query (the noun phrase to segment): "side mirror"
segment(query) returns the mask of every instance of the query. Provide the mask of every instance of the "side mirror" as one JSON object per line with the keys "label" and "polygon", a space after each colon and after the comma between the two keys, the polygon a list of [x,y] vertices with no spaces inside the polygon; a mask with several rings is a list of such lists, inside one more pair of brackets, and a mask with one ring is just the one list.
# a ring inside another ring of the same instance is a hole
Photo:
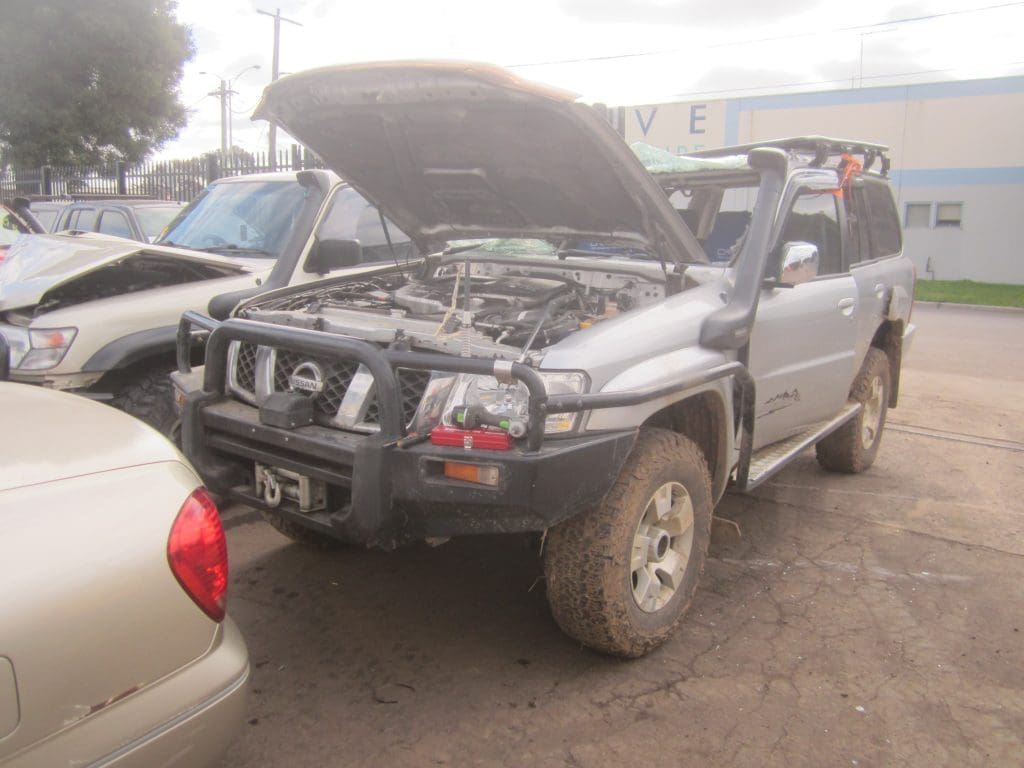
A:
{"label": "side mirror", "polygon": [[356,266],[362,263],[362,249],[358,240],[324,239],[315,242],[308,256],[303,270],[310,273],[324,274],[337,269]]}
{"label": "side mirror", "polygon": [[819,254],[817,246],[809,242],[786,242],[782,248],[781,268],[778,283],[793,286],[812,280],[818,275],[819,263]]}

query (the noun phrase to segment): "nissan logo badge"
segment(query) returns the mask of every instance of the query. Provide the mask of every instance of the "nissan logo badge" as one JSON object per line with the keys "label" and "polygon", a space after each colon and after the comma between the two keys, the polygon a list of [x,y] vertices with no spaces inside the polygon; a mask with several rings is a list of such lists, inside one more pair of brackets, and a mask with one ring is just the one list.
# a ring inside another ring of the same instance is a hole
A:
{"label": "nissan logo badge", "polygon": [[298,365],[289,377],[290,390],[312,393],[321,393],[324,388],[324,375],[322,369],[316,362],[307,361]]}

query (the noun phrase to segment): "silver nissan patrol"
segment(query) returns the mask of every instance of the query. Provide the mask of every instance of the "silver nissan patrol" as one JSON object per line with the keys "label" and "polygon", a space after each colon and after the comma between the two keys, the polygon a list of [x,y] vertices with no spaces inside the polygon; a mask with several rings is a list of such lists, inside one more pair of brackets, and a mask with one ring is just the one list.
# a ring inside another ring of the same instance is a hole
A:
{"label": "silver nissan patrol", "polygon": [[[484,533],[542,532],[546,589],[554,618],[568,634],[598,651],[628,657],[642,655],[666,640],[692,600],[706,560],[713,508],[730,486],[742,491],[758,485],[810,445],[827,471],[863,472],[876,458],[888,408],[896,406],[902,352],[909,337],[914,274],[903,249],[883,145],[808,136],[676,157],[644,145],[629,148],[595,110],[562,91],[528,82],[492,66],[443,63],[386,63],[333,67],[292,75],[268,86],[255,116],[273,120],[316,152],[428,256],[414,260],[398,257],[376,271],[272,291],[244,301],[222,324],[188,312],[180,327],[178,387],[184,404],[183,447],[211,488],[255,506],[285,536],[318,546],[342,542],[390,548],[405,541]],[[358,260],[359,242],[323,239],[310,246],[324,265]],[[205,367],[189,372],[189,346],[199,333],[209,333]]]}

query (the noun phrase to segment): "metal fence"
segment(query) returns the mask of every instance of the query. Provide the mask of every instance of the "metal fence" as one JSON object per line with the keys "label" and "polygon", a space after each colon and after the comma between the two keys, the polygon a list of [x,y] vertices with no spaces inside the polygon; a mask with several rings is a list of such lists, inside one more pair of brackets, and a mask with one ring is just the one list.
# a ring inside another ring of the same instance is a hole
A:
{"label": "metal fence", "polygon": [[37,168],[10,167],[0,170],[0,199],[7,200],[17,196],[66,199],[101,196],[138,196],[187,202],[212,181],[220,177],[279,170],[297,170],[323,167],[318,157],[295,143],[290,148],[279,150],[274,163],[265,151],[253,154],[231,153],[223,158],[219,152],[183,160],[155,161],[131,164],[120,161],[91,166],[45,166]]}

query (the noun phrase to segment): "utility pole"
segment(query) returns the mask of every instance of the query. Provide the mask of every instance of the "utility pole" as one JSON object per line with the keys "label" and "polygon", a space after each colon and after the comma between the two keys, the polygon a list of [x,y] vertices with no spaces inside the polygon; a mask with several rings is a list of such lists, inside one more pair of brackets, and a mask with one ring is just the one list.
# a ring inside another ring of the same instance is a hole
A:
{"label": "utility pole", "polygon": [[223,162],[227,155],[228,143],[227,126],[228,104],[228,96],[229,90],[224,79],[219,79],[219,88],[215,91],[210,92],[209,95],[218,97],[220,101],[221,119],[221,156]]}
{"label": "utility pole", "polygon": [[232,114],[231,97],[237,93],[232,88],[233,82],[238,80],[243,74],[252,69],[259,69],[261,65],[255,64],[243,69],[230,80],[226,80],[217,73],[205,71],[198,72],[202,75],[211,75],[219,79],[219,86],[216,91],[212,91],[207,95],[219,97],[221,112],[221,153],[222,163],[227,162],[228,149],[233,146]]}
{"label": "utility pole", "polygon": [[[281,16],[280,8],[277,8],[275,13],[261,10],[257,10],[258,14],[266,15],[274,19],[274,30],[271,83],[279,79],[279,49],[281,20],[299,26],[303,26],[299,22]],[[270,119],[269,132],[269,161],[271,169],[276,169],[276,123]]]}

